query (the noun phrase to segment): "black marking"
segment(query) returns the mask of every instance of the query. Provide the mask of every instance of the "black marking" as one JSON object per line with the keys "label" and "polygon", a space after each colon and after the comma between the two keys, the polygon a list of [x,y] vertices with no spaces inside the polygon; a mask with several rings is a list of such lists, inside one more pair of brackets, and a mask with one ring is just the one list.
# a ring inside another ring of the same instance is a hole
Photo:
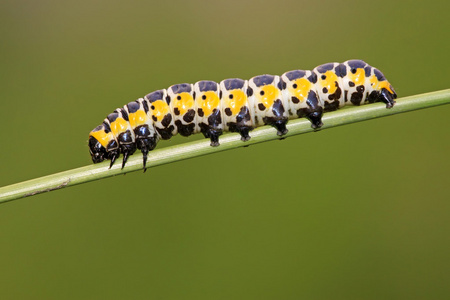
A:
{"label": "black marking", "polygon": [[195,116],[195,111],[192,109],[190,109],[184,114],[183,119],[186,123],[189,123],[193,121]]}
{"label": "black marking", "polygon": [[146,95],[145,97],[150,103],[154,102],[158,100],[163,100],[164,94],[164,90],[159,90],[155,91]]}
{"label": "black marking", "polygon": [[226,111],[224,111],[227,116],[231,116],[232,114],[232,112],[230,108],[228,107],[224,110]]}
{"label": "black marking", "polygon": [[173,135],[174,134],[172,134],[175,127],[172,125],[171,125],[167,128],[163,128],[155,127],[158,133],[161,137],[161,139],[166,140],[170,139]]}
{"label": "black marking", "polygon": [[350,87],[354,87],[355,85],[356,84],[352,81],[348,81],[350,82],[348,83]]}
{"label": "black marking", "polygon": [[247,96],[250,97],[253,95],[253,89],[250,87],[248,87],[247,90]]}
{"label": "black marking", "polygon": [[367,66],[364,68],[365,74],[366,77],[370,77],[372,68],[371,66]]}
{"label": "black marking", "polygon": [[122,116],[125,121],[129,122],[129,120],[128,113],[123,109],[121,109]]}
{"label": "black marking", "polygon": [[195,124],[193,123],[192,123],[185,125],[179,120],[176,120],[175,123],[178,129],[178,132],[183,136],[189,136],[193,134],[195,128]]}
{"label": "black marking", "polygon": [[149,109],[147,101],[143,100],[145,101],[142,101],[143,107],[145,112],[148,113],[149,111]]}
{"label": "black marking", "polygon": [[155,122],[157,122],[157,117],[153,115],[152,116],[152,120]]}
{"label": "black marking", "polygon": [[280,90],[284,89],[283,88],[283,82],[281,81],[280,80],[277,84],[277,88]]}
{"label": "black marking", "polygon": [[249,122],[251,119],[250,113],[248,107],[246,106],[242,106],[239,112],[236,117],[236,121],[238,124],[243,123]]}
{"label": "black marking", "polygon": [[161,123],[164,127],[168,127],[170,124],[172,120],[172,116],[169,112],[168,114],[166,114],[161,122]]}
{"label": "black marking", "polygon": [[273,105],[272,108],[273,114],[277,117],[283,117],[285,110],[285,109],[283,105],[281,100],[280,99],[276,99],[278,100],[275,100]]}
{"label": "black marking", "polygon": [[296,79],[302,78],[306,75],[306,71],[302,70],[295,70],[287,72],[284,75],[291,81],[295,80]]}
{"label": "black marking", "polygon": [[221,113],[220,110],[219,110],[215,108],[212,113],[208,118],[208,122],[209,126],[210,126],[216,130],[219,128],[222,123]]}
{"label": "black marking", "polygon": [[328,90],[325,86],[322,90],[322,91],[324,94],[328,93]]}
{"label": "black marking", "polygon": [[92,132],[96,132],[104,130],[104,128],[103,123],[102,125],[98,125],[97,127],[92,130]]}
{"label": "black marking", "polygon": [[253,77],[252,79],[256,87],[260,87],[266,85],[272,84],[274,82],[275,78],[275,76],[265,74],[267,75],[262,75]]}
{"label": "black marking", "polygon": [[366,100],[370,103],[374,103],[379,101],[379,94],[381,94],[377,91],[373,91],[368,95]]}
{"label": "black marking", "polygon": [[383,74],[382,72],[375,68],[374,71],[374,73],[379,81],[383,81],[386,80],[386,79]]}
{"label": "black marking", "polygon": [[172,98],[168,95],[167,94],[165,101],[166,99],[166,103],[169,105],[170,105],[171,99]]}
{"label": "black marking", "polygon": [[348,66],[352,69],[354,69],[365,68],[367,64],[364,61],[360,60],[350,60],[348,61],[347,62]]}
{"label": "black marking", "polygon": [[200,92],[212,91],[217,92],[218,88],[218,84],[217,83],[213,81],[209,81],[205,80],[206,81],[200,81],[197,83]]}
{"label": "black marking", "polygon": [[111,132],[111,129],[108,123],[107,122],[103,122],[102,124],[104,128],[105,133],[107,133]]}
{"label": "black marking", "polygon": [[308,78],[309,81],[314,84],[317,82],[317,75],[314,73],[312,73]]}
{"label": "black marking", "polygon": [[174,114],[176,115],[180,115],[180,111],[177,106],[176,108],[175,106],[174,110]]}
{"label": "black marking", "polygon": [[327,72],[325,71],[328,71],[333,70],[334,66],[334,63],[326,63],[328,64],[324,64],[317,67],[314,69],[316,70],[320,73],[322,74]]}
{"label": "black marking", "polygon": [[202,100],[206,100],[207,98],[207,96],[206,95],[202,95]]}
{"label": "black marking", "polygon": [[322,108],[319,103],[319,99],[316,92],[314,90],[310,90],[308,93],[308,94],[306,102],[309,107],[314,110],[319,110],[319,108],[321,112]]}
{"label": "black marking", "polygon": [[263,105],[265,104],[259,103],[258,106],[259,110],[263,111],[267,108]]}
{"label": "black marking", "polygon": [[326,101],[324,103],[324,110],[325,112],[334,111],[338,109],[339,107],[339,101],[334,101],[330,103]]}
{"label": "black marking", "polygon": [[361,102],[364,95],[365,87],[362,85],[361,85],[356,88],[356,92],[352,93],[350,100],[351,103],[355,105],[361,105]]}
{"label": "black marking", "polygon": [[346,76],[347,74],[347,69],[345,65],[344,64],[340,64],[336,67],[335,72],[337,76],[342,78]]}
{"label": "black marking", "polygon": [[191,84],[185,83],[180,84],[173,85],[168,89],[171,89],[174,94],[175,94],[184,93],[182,92],[190,93],[192,91]]}
{"label": "black marking", "polygon": [[110,114],[107,117],[108,121],[111,123],[113,123],[118,117],[119,116],[117,112],[114,112]]}
{"label": "black marking", "polygon": [[204,115],[203,109],[202,108],[198,108],[198,116],[203,117]]}
{"label": "black marking", "polygon": [[293,96],[291,98],[292,103],[297,104],[301,101],[297,98],[298,97]]}
{"label": "black marking", "polygon": [[245,80],[244,80],[237,78],[231,78],[233,79],[229,79],[223,80],[223,84],[226,90],[229,91],[236,89],[241,89],[243,88],[245,84]]}
{"label": "black marking", "polygon": [[139,103],[135,101],[128,103],[127,106],[128,110],[130,113],[134,113],[138,111],[140,107]]}

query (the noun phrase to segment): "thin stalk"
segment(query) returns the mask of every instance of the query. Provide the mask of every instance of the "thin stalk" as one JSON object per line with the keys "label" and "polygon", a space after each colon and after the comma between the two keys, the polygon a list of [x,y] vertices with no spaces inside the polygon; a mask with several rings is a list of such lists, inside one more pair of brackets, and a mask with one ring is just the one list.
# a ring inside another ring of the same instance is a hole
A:
{"label": "thin stalk", "polygon": [[[122,171],[120,162],[118,162],[109,170],[109,162],[104,162],[58,173],[7,186],[0,188],[0,203],[55,190],[87,182],[109,177],[142,169],[142,154],[134,154],[128,161],[126,166]],[[386,109],[384,104],[380,103],[348,108],[324,114],[323,121],[324,125],[321,130],[342,125],[391,115],[450,103],[450,89],[440,91],[400,98],[392,109]],[[274,128],[268,126],[264,126],[251,131],[251,141],[241,142],[239,134],[226,134],[220,137],[220,147],[211,147],[208,139],[198,141],[189,142],[174,146],[158,149],[149,153],[147,165],[148,168],[213,153],[273,140],[279,139]],[[310,127],[310,122],[305,119],[290,120],[287,126],[289,131],[286,137],[315,131]]]}

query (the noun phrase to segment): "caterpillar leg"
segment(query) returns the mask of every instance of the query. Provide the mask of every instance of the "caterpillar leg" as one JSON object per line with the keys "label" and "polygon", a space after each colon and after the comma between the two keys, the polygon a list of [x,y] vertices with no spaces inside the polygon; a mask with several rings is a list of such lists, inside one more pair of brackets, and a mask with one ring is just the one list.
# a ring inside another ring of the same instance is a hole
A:
{"label": "caterpillar leg", "polygon": [[219,140],[219,136],[222,135],[222,129],[212,128],[203,123],[200,124],[201,131],[205,137],[206,138],[210,138],[211,142],[210,144],[212,147],[216,147],[220,145]]}
{"label": "caterpillar leg", "polygon": [[253,128],[248,126],[241,126],[243,127],[238,127],[236,131],[238,131],[241,136],[241,141],[245,142],[250,140],[251,136],[250,138],[249,132],[254,129]]}
{"label": "caterpillar leg", "polygon": [[272,126],[274,126],[277,130],[277,134],[278,136],[282,136],[286,134],[287,134],[288,130],[286,127],[287,121],[286,119],[281,119],[283,120],[278,120],[273,123]]}
{"label": "caterpillar leg", "polygon": [[118,138],[119,143],[120,147],[120,152],[123,153],[123,157],[122,168],[123,169],[130,155],[132,155],[136,150],[136,145],[134,140],[129,129],[125,132],[120,134]]}
{"label": "caterpillar leg", "polygon": [[270,125],[276,128],[277,130],[277,135],[280,136],[287,134],[288,130],[286,127],[287,122],[288,120],[287,118],[277,119],[276,119],[272,117],[265,117],[264,116],[263,121],[265,125]]}
{"label": "caterpillar leg", "polygon": [[117,148],[116,150],[109,151],[108,155],[108,159],[110,159],[111,160],[110,165],[109,169],[110,168],[111,169],[115,161],[120,155],[120,152]]}

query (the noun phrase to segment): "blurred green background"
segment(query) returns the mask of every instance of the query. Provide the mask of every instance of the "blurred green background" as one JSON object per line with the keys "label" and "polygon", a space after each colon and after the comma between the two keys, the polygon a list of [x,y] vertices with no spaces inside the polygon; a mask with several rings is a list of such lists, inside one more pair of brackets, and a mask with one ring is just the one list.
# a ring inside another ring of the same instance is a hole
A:
{"label": "blurred green background", "polygon": [[[450,299],[449,105],[336,128],[180,162],[90,183],[0,205],[0,299]],[[0,186],[91,164],[86,136],[110,111],[150,92],[176,83],[282,73],[296,68],[311,69],[322,63],[359,58],[380,69],[392,83],[400,97],[449,88],[449,1],[163,1],[102,1],[2,0],[0,5],[1,157]],[[178,137],[158,144],[158,148],[185,142],[186,138]]]}

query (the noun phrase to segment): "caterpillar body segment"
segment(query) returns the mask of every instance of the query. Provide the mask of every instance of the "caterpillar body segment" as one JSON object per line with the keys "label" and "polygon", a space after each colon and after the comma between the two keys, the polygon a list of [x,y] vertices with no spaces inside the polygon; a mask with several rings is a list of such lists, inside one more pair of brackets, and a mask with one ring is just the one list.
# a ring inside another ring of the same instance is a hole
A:
{"label": "caterpillar body segment", "polygon": [[284,73],[281,77],[283,86],[283,98],[288,100],[289,114],[289,119],[305,117],[310,120],[312,128],[319,128],[323,125],[321,119],[323,112],[323,104],[318,95],[315,86],[317,79],[316,74],[311,71],[296,70]]}
{"label": "caterpillar body segment", "polygon": [[279,76],[269,75],[262,75],[253,77],[249,80],[248,93],[250,103],[253,103],[254,114],[253,114],[255,126],[272,125],[277,129],[277,133],[280,137],[288,132],[286,126],[288,119],[288,101],[282,95],[282,84]]}
{"label": "caterpillar body segment", "polygon": [[[143,154],[143,163],[145,169],[147,158],[148,152],[154,149],[159,139],[159,137],[156,131],[156,124],[152,119],[152,114],[155,112],[149,109],[148,101],[143,98],[139,98],[138,100],[128,103],[124,108],[124,109],[128,114],[129,123],[131,128],[134,132],[136,144],[136,148],[140,150]],[[126,161],[125,156],[124,155],[123,167]]]}
{"label": "caterpillar body segment", "polygon": [[173,111],[174,122],[176,129],[173,134],[178,133],[183,136],[190,136],[190,135],[198,132],[197,127],[196,111],[196,107],[193,95],[193,85],[191,84],[184,83],[173,85],[167,89],[167,102],[170,102],[170,108],[172,113]]}
{"label": "caterpillar body segment", "polygon": [[194,84],[194,96],[197,118],[197,123],[196,132],[201,131],[206,138],[211,138],[211,146],[219,146],[219,137],[223,132],[222,111],[222,107],[220,99],[220,91],[219,84],[213,81],[200,81]]}
{"label": "caterpillar body segment", "polygon": [[231,79],[227,79],[220,82],[220,97],[222,105],[224,130],[227,131],[240,133],[242,141],[248,141],[250,138],[249,133],[255,126],[253,118],[254,114],[254,107],[253,102],[250,101],[247,95],[248,85],[248,81],[236,78]]}
{"label": "caterpillar body segment", "polygon": [[313,129],[322,127],[322,116],[324,112],[335,110],[345,105],[361,105],[366,103],[381,102],[385,103],[387,108],[392,108],[398,95],[380,71],[361,60],[350,60],[343,63],[330,63],[319,66],[310,71],[306,70],[293,70],[280,75],[260,75],[247,80],[235,78],[223,80],[219,83],[205,80],[190,84],[186,83],[173,85],[166,89],[155,91],[114,111],[98,126],[90,132],[88,144],[93,163],[111,159],[110,168],[122,152],[123,156],[122,169],[129,157],[138,149],[143,153],[143,162],[145,170],[148,152],[154,149],[160,139],[167,140],[178,133],[185,136],[201,132],[207,138],[211,139],[211,146],[219,146],[219,136],[226,131],[240,133],[242,141],[249,141],[251,130],[258,126],[271,125],[277,129],[277,134],[281,136],[287,133],[286,125],[289,119],[305,117],[310,120]]}
{"label": "caterpillar body segment", "polygon": [[153,123],[153,126],[156,131],[158,138],[165,140],[170,139],[172,136],[177,134],[177,130],[174,123],[174,116],[173,109],[171,105],[170,97],[167,95],[167,91],[165,90],[158,90],[146,95],[142,104],[143,104],[144,108],[150,111],[150,116]]}
{"label": "caterpillar body segment", "polygon": [[329,63],[316,67],[313,71],[317,77],[317,81],[315,85],[319,98],[323,100],[324,111],[333,111],[345,105],[345,99],[343,89],[343,83],[342,78],[346,75],[344,71],[346,70],[344,64],[334,63]]}

